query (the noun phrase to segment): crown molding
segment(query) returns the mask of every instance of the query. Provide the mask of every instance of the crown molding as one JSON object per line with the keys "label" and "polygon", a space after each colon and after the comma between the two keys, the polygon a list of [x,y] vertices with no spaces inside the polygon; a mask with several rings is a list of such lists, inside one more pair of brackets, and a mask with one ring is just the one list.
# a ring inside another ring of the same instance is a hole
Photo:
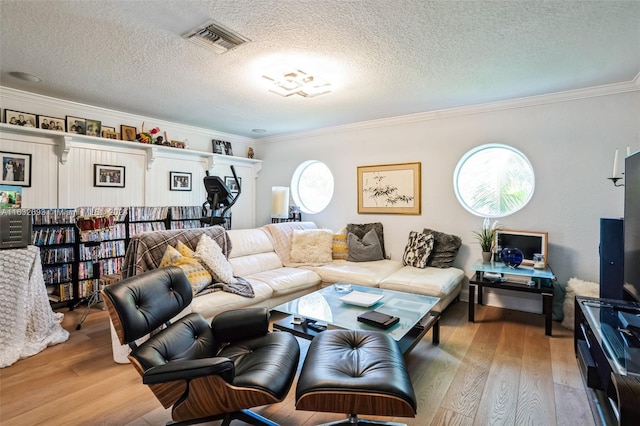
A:
{"label": "crown molding", "polygon": [[322,136],[339,132],[348,132],[396,125],[405,124],[477,114],[565,102],[637,91],[640,91],[640,72],[631,81],[604,85],[514,99],[445,109],[361,122],[303,132],[269,136],[255,140],[261,143],[280,142],[298,140],[302,137]]}
{"label": "crown molding", "polygon": [[[53,110],[61,110],[66,111],[68,115],[100,119],[104,122],[110,122],[126,124],[129,123],[153,123],[153,127],[158,126],[163,129],[168,128],[179,133],[181,132],[204,136],[210,138],[225,140],[232,142],[252,143],[256,139],[183,124],[109,109],[56,98],[6,87],[0,85],[0,99],[3,99],[3,105],[7,99],[19,103],[28,103],[42,106],[42,111]],[[36,114],[45,114],[40,112],[33,112]]]}

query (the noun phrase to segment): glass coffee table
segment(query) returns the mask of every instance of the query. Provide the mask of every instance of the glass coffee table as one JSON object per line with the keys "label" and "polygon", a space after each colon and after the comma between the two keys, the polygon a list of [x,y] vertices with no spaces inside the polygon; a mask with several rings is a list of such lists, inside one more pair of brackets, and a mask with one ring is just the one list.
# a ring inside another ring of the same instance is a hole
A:
{"label": "glass coffee table", "polygon": [[[403,354],[409,353],[428,331],[432,329],[432,342],[437,345],[439,341],[439,325],[440,313],[432,310],[440,298],[343,283],[337,283],[275,307],[272,310],[290,315],[272,324],[274,329],[289,332],[299,337],[311,340],[325,329],[343,329],[381,331],[390,335],[398,344]],[[370,310],[398,317],[399,322],[386,329],[362,323],[357,320],[358,315]]]}

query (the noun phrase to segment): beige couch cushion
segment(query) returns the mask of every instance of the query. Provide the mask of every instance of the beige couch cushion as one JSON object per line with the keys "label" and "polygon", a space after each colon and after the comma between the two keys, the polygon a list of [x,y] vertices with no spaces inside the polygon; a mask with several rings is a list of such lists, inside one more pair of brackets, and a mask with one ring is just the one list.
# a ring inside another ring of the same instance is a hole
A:
{"label": "beige couch cushion", "polygon": [[262,228],[257,228],[255,229],[248,229],[230,230],[226,232],[232,244],[232,249],[229,255],[229,259],[262,253],[274,252],[274,247],[267,233]]}
{"label": "beige couch cushion", "polygon": [[383,279],[404,266],[400,261],[385,259],[385,260],[362,262],[351,262],[343,260],[335,260],[330,264],[317,267],[311,266],[303,267],[317,273],[325,283],[333,283],[342,281],[350,283],[368,286],[378,286]]}
{"label": "beige couch cushion", "polygon": [[230,258],[229,261],[232,267],[235,277],[245,277],[257,273],[283,267],[279,257],[273,252],[269,253],[262,253],[234,258]]}
{"label": "beige couch cushion", "polygon": [[429,267],[423,269],[410,266],[406,266],[385,278],[380,284],[380,288],[413,293],[442,298],[451,295],[453,291],[458,291],[464,274],[462,270],[454,267],[443,269],[441,268]]}
{"label": "beige couch cushion", "polygon": [[272,288],[274,297],[299,291],[308,288],[317,286],[321,281],[319,276],[312,271],[299,268],[283,267],[282,268],[274,269],[253,274],[249,276],[250,281],[259,280],[265,282]]}
{"label": "beige couch cushion", "polygon": [[208,319],[213,317],[222,312],[251,306],[255,305],[272,297],[274,291],[266,284],[258,280],[247,279],[251,284],[254,290],[255,298],[250,298],[223,291],[218,291],[198,296],[193,298],[191,305],[193,312],[197,312]]}

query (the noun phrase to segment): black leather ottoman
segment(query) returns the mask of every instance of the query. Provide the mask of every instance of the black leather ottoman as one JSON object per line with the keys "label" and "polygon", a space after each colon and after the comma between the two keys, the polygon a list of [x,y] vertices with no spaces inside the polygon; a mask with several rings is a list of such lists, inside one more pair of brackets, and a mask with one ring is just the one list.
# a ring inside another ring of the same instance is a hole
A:
{"label": "black leather ottoman", "polygon": [[394,340],[389,336],[381,332],[352,330],[327,330],[317,335],[311,343],[301,371],[296,390],[296,410],[347,413],[349,418],[326,425],[347,425],[351,426],[359,424],[399,425],[399,423],[379,422],[358,419],[359,413],[379,416],[416,417],[416,402],[413,389],[402,354]]}

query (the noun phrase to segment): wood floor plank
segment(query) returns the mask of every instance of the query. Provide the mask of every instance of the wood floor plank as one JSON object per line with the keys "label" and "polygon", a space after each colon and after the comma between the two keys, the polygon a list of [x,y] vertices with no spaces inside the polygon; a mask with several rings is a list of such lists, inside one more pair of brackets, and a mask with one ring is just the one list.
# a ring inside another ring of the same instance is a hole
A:
{"label": "wood floor plank", "polygon": [[[457,302],[445,311],[441,320],[441,340],[439,346],[433,346],[430,332],[405,359],[419,404],[416,418],[377,418],[404,423],[410,426],[490,424],[593,424],[583,387],[574,381],[580,377],[573,353],[571,332],[554,323],[554,337],[544,336],[544,326],[538,315],[479,305],[476,310],[476,323],[468,323],[466,302]],[[82,313],[82,309],[70,312],[66,310],[63,325],[71,333],[68,341],[0,370],[0,424],[11,426],[46,424],[156,426],[170,421],[170,411],[162,407],[130,364],[121,365],[113,362],[108,317],[105,311],[93,308],[80,330],[74,330]],[[284,402],[253,409],[283,426],[308,426],[346,418],[346,413],[320,413],[295,410],[295,381]],[[508,393],[517,398],[516,418],[510,423],[509,416],[495,413],[511,413],[513,404]],[[303,359],[310,342],[299,340]],[[221,422],[211,422],[209,426],[218,426]],[[232,426],[243,426],[242,422],[234,422]],[[508,388],[517,384],[517,390]]]}

